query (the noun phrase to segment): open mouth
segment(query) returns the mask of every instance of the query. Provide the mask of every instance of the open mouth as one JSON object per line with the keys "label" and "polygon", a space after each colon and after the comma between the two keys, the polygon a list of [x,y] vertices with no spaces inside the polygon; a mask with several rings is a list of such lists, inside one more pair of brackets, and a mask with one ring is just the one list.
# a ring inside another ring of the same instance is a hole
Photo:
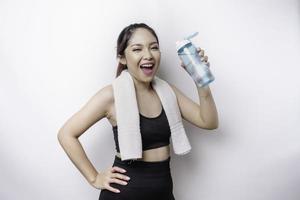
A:
{"label": "open mouth", "polygon": [[142,64],[140,67],[144,73],[144,74],[149,75],[151,75],[152,74],[154,70],[153,71],[154,65],[155,64],[150,63],[148,64]]}

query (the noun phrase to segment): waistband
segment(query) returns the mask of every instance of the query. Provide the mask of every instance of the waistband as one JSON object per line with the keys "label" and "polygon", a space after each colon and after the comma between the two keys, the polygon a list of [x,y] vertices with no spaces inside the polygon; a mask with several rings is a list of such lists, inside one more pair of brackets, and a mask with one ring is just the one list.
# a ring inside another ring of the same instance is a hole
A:
{"label": "waistband", "polygon": [[134,160],[126,160],[122,161],[116,154],[114,162],[123,165],[129,166],[133,166],[140,167],[138,166],[145,167],[164,167],[169,168],[170,166],[170,162],[171,158],[170,155],[167,159],[160,161],[152,161]]}

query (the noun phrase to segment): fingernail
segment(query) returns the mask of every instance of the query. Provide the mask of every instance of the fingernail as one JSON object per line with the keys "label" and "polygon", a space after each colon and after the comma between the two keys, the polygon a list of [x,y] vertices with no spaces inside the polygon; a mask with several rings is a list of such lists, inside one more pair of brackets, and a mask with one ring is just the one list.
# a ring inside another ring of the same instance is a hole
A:
{"label": "fingernail", "polygon": [[131,177],[126,177],[127,180],[131,179],[129,178]]}
{"label": "fingernail", "polygon": [[118,194],[120,191],[121,190],[117,190]]}
{"label": "fingernail", "polygon": [[123,169],[122,172],[126,172],[127,171]]}

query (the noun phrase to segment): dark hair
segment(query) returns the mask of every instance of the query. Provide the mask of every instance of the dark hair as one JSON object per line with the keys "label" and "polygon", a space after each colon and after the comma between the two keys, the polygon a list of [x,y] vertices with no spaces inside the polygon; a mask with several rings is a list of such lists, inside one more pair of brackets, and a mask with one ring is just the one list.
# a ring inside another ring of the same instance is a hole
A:
{"label": "dark hair", "polygon": [[[144,28],[150,31],[156,39],[159,45],[159,43],[158,38],[154,30],[150,27],[144,23],[133,23],[135,24],[131,24],[123,29],[119,35],[118,37],[117,44],[117,58],[118,58],[125,55],[124,52],[132,35],[137,28]],[[120,61],[117,68],[116,77],[118,77],[124,69],[127,69],[127,65],[123,65]]]}

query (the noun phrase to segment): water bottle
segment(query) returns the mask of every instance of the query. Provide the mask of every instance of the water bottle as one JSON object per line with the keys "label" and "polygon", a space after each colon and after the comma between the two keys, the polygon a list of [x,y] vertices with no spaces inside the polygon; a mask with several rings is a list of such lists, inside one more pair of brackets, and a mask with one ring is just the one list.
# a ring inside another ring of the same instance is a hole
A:
{"label": "water bottle", "polygon": [[211,72],[209,68],[205,63],[201,61],[201,58],[197,51],[197,49],[195,45],[189,40],[194,37],[199,33],[195,31],[195,33],[185,38],[181,41],[177,41],[176,43],[176,47],[178,55],[181,60],[186,67],[186,70],[193,79],[197,85],[197,86],[202,87],[206,86],[207,85],[214,80],[214,77]]}

